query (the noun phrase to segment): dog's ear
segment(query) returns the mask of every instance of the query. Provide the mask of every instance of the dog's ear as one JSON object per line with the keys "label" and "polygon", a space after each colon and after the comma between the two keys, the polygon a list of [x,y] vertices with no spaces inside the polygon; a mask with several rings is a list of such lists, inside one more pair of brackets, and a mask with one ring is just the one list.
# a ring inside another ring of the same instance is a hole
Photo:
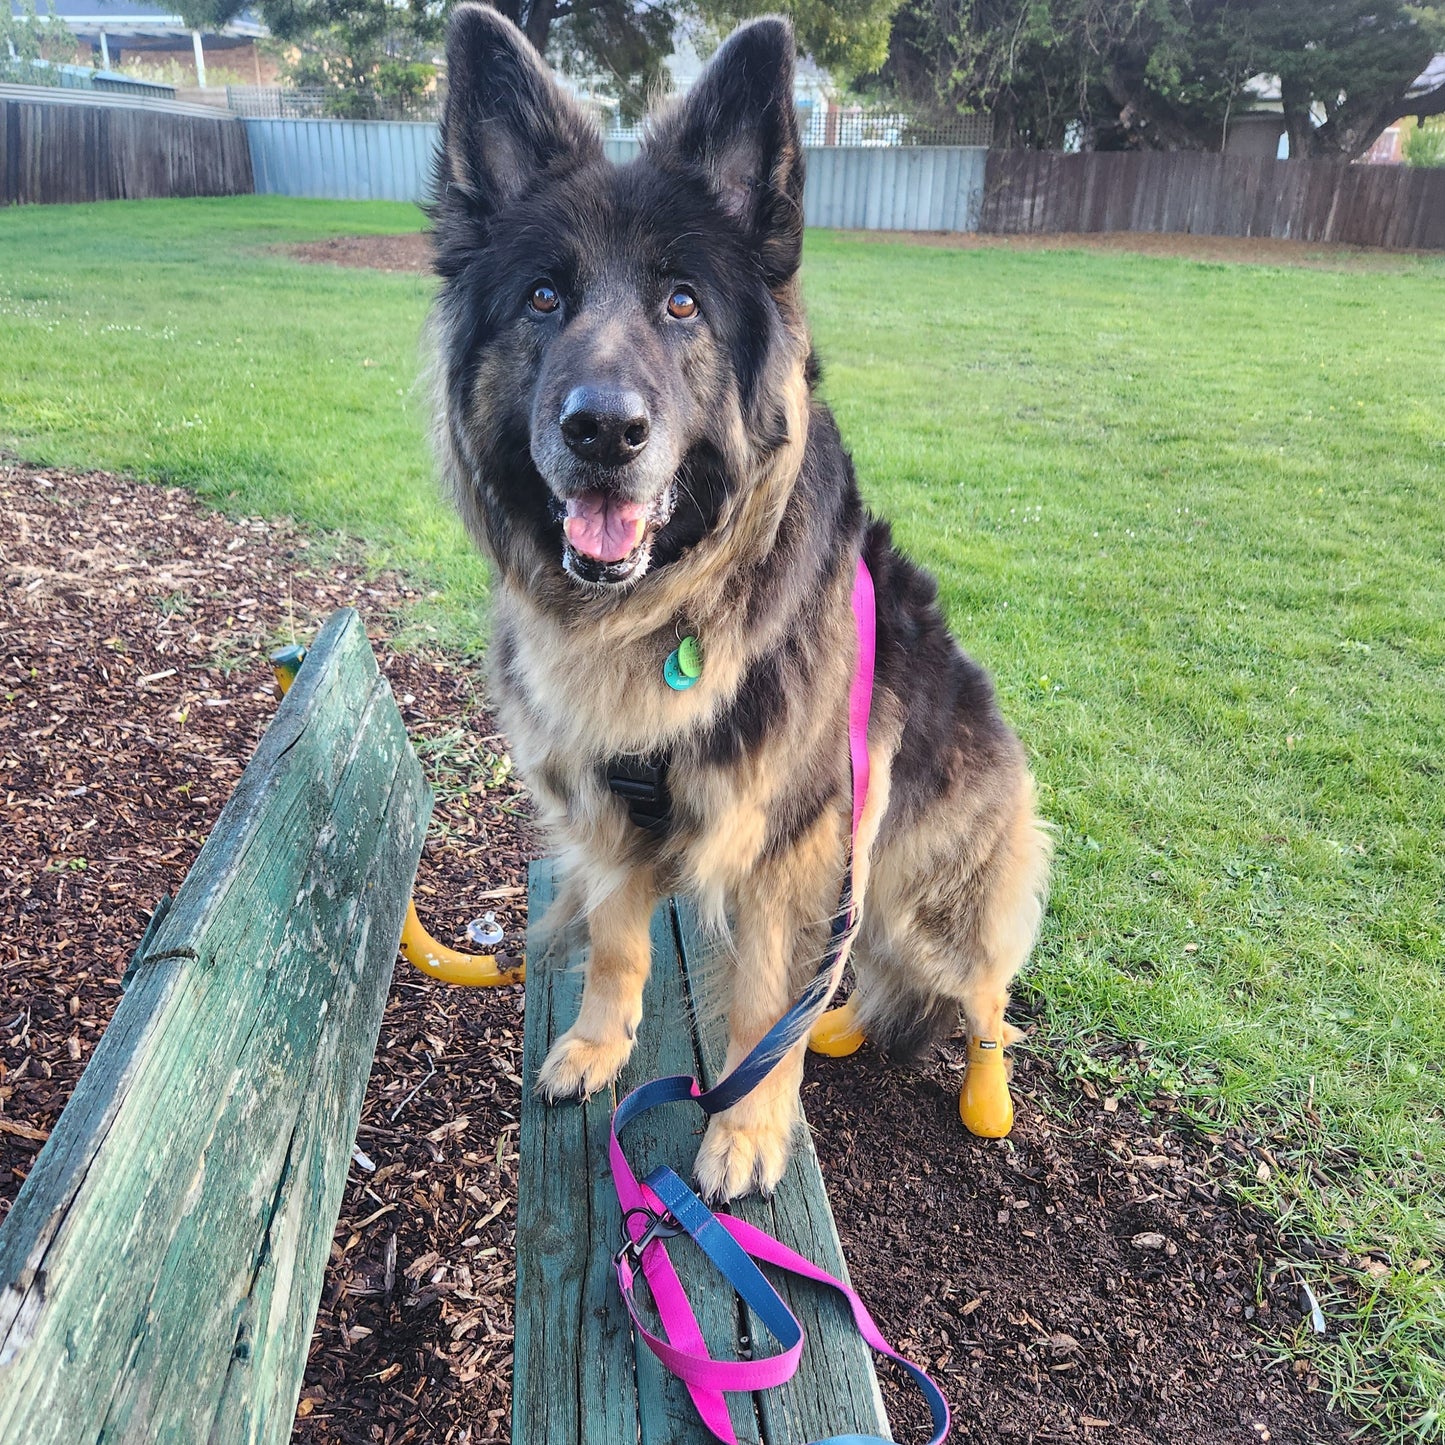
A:
{"label": "dog's ear", "polygon": [[601,145],[595,126],[557,85],[539,56],[519,29],[490,6],[463,3],[452,12],[447,38],[447,99],[443,119],[437,202],[442,209],[459,200],[482,218],[491,216],[529,188],[541,174],[577,160],[601,157]]}
{"label": "dog's ear", "polygon": [[754,20],[735,31],[717,52],[682,103],[658,122],[648,142],[649,153],[664,166],[674,156],[703,170],[726,211],[742,224],[757,247],[770,285],[790,280],[799,266],[802,244],[804,165],[794,98],[795,43],[788,21],[772,16]]}

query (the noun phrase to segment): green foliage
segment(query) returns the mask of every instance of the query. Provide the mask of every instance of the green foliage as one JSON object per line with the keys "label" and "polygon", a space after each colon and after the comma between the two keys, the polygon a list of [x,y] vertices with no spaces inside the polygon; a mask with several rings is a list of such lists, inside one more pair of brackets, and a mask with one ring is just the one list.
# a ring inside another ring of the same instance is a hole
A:
{"label": "green foliage", "polygon": [[1437,119],[1422,126],[1415,126],[1407,131],[1403,144],[1403,156],[1406,164],[1417,167],[1445,167],[1445,120]]}
{"label": "green foliage", "polygon": [[439,8],[419,0],[397,5],[388,0],[272,0],[262,6],[274,37],[295,47],[285,70],[293,84],[326,89],[328,115],[361,119],[404,111],[426,91],[436,72],[430,61],[440,43],[444,19]]}
{"label": "green foliage", "polygon": [[17,16],[8,2],[0,11],[0,79],[39,84],[54,83],[46,79],[43,67],[37,67],[34,62],[69,63],[74,59],[75,42],[63,21],[58,18],[51,0],[46,0],[46,13],[41,17],[34,0],[23,0],[22,12]]}
{"label": "green foliage", "polygon": [[[1406,98],[1411,85],[1445,41],[1445,10],[1424,0],[1044,0],[905,0],[894,25],[888,59],[878,79],[906,100],[936,113],[973,109],[994,111],[1004,143],[1056,148],[1072,137],[1091,147],[1220,148],[1231,120],[1252,101],[1246,84],[1257,75],[1279,76],[1294,155],[1358,155],[1403,111],[1445,109],[1445,85],[1431,96]],[[1326,115],[1322,126],[1310,118],[1315,107]]]}
{"label": "green foliage", "polygon": [[761,14],[784,14],[793,21],[800,48],[820,65],[845,77],[875,72],[885,61],[893,19],[899,7],[899,0],[781,0],[781,4],[763,0],[694,0],[695,10],[704,21],[723,34],[742,20]]}

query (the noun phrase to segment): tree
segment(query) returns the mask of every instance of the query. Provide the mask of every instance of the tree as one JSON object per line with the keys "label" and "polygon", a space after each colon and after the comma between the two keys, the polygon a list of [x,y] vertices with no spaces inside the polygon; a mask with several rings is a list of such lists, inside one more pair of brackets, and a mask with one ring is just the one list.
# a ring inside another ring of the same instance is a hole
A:
{"label": "tree", "polygon": [[[536,49],[574,74],[596,80],[618,97],[625,114],[639,115],[667,85],[666,59],[672,54],[674,35],[686,23],[717,40],[737,23],[756,14],[784,12],[793,19],[800,47],[827,68],[849,75],[877,69],[886,56],[892,19],[898,0],[612,0],[493,0],[496,9],[516,23]],[[415,67],[439,47],[450,0],[262,0],[258,6],[272,35],[302,51],[292,75],[364,98],[382,90],[388,66]],[[249,0],[180,0],[182,18],[197,28],[215,28],[235,17]]]}
{"label": "tree", "polygon": [[[1211,6],[1209,0],[1027,0],[905,0],[895,20],[881,83],[935,119],[959,112],[987,110],[995,116],[998,143],[1056,149],[1072,136],[1090,145],[1116,144],[1121,127],[1150,126],[1177,146],[1188,142],[1221,85],[1213,79],[1185,73],[1176,12],[1186,5],[1196,13]],[[1141,93],[1154,97],[1163,89],[1173,90],[1172,105],[1156,105],[1147,117],[1139,112]]]}
{"label": "tree", "polygon": [[1240,109],[1254,103],[1248,84],[1257,76],[1278,77],[1293,155],[1353,157],[1363,152],[1385,126],[1404,113],[1445,113],[1445,84],[1419,96],[1411,88],[1445,40],[1445,9],[1424,0],[904,0],[893,27],[887,61],[879,78],[903,99],[936,112],[981,109],[995,113],[1003,143],[1055,147],[1070,133],[1088,146],[1219,149]]}
{"label": "tree", "polygon": [[[1386,126],[1408,112],[1423,117],[1445,112],[1445,82],[1424,95],[1411,98],[1411,87],[1445,43],[1445,13],[1437,6],[1409,0],[1273,0],[1255,19],[1264,69],[1278,76],[1292,156],[1362,155]],[[1315,125],[1310,112],[1317,106],[1324,111],[1323,124]]]}
{"label": "tree", "polygon": [[52,0],[47,0],[45,16],[38,15],[35,0],[25,0],[21,13],[16,16],[8,2],[0,13],[0,79],[10,79],[33,83],[55,83],[44,71],[48,64],[71,60],[75,52],[75,41],[65,24],[57,17]]}
{"label": "tree", "polygon": [[[294,48],[288,74],[297,85],[326,89],[329,113],[361,119],[391,108],[403,107],[429,85],[436,71],[429,59],[440,43],[444,22],[441,7],[418,0],[395,3],[391,0],[262,0],[262,12],[272,36]],[[235,0],[198,0],[203,4],[227,5]]]}
{"label": "tree", "polygon": [[617,98],[623,115],[630,119],[645,113],[652,99],[668,87],[665,59],[672,54],[674,33],[684,12],[674,4],[633,3],[629,0],[500,0],[495,7],[517,23],[535,47],[566,72],[592,81]]}

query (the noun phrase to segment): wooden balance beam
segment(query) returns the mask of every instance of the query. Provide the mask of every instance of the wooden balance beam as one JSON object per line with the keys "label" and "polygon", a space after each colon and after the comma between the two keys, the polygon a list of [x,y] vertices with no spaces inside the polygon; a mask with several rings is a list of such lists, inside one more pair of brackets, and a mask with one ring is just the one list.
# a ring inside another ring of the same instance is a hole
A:
{"label": "wooden balance beam", "polygon": [[77,1445],[86,1441],[280,1442],[289,1439],[330,1247],[408,899],[432,799],[356,612],[347,609],[329,619],[174,901],[157,909],[126,975],[126,994],[0,1230],[0,1441],[5,1445]]}
{"label": "wooden balance beam", "polygon": [[[512,1443],[524,1445],[714,1445],[684,1388],[634,1336],[612,1272],[611,1257],[622,1240],[622,1223],[607,1164],[610,1113],[633,1086],[663,1074],[692,1073],[710,1088],[726,1051],[716,1010],[705,1007],[706,944],[687,905],[668,899],[652,920],[653,961],[636,1048],[617,1085],[583,1103],[546,1107],[534,1095],[537,1074],[551,1040],[574,1020],[582,995],[581,952],[528,953],[520,1148]],[[785,1445],[849,1431],[890,1437],[871,1357],[841,1299],[832,1290],[773,1274],[773,1280],[808,1336],[799,1371],[786,1386],[752,1395],[729,1395],[734,1427],[744,1445]],[[847,1274],[812,1143],[804,1131],[784,1180],[770,1200],[752,1199],[735,1206],[736,1212],[842,1279]],[[713,1354],[732,1358],[747,1347],[771,1354],[778,1347],[685,1238],[669,1247]],[[637,1177],[664,1161],[686,1176],[700,1140],[699,1111],[680,1105],[649,1113],[630,1128],[623,1141]],[[552,865],[544,861],[531,870],[528,918],[540,922],[555,895]]]}

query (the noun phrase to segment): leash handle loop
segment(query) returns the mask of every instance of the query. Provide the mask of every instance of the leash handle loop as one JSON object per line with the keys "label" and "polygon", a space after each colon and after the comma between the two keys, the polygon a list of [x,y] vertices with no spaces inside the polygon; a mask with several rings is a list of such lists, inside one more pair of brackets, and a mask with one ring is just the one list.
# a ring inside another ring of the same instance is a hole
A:
{"label": "leash handle loop", "polygon": [[[635,1303],[630,1251],[626,1247],[615,1257],[620,1289],[636,1329],[664,1365],[684,1382],[696,1399],[699,1394],[710,1401],[723,1392],[760,1390],[784,1383],[795,1374],[806,1338],[802,1326],[754,1261],[765,1263],[837,1290],[847,1302],[858,1330],[869,1347],[902,1365],[923,1393],[934,1429],[928,1445],[940,1445],[949,1432],[950,1414],[945,1397],[927,1373],[892,1347],[853,1288],[737,1216],[716,1216],[684,1181],[665,1165],[650,1172],[640,1190],[657,1201],[660,1215],[646,1208],[629,1210],[624,1225],[630,1229],[633,1214],[645,1215],[644,1234],[635,1243],[647,1269],[649,1245],[657,1244],[656,1256],[667,1259],[662,1240],[682,1230],[694,1241],[783,1348],[777,1355],[743,1361],[721,1361],[710,1358],[705,1345],[691,1348],[660,1339],[643,1326]],[[815,1445],[876,1445],[885,1437],[853,1433],[827,1437]],[[732,1445],[736,1442],[723,1404],[724,1432],[709,1424],[718,1438]],[[666,1331],[673,1333],[661,1301],[655,1300]]]}

